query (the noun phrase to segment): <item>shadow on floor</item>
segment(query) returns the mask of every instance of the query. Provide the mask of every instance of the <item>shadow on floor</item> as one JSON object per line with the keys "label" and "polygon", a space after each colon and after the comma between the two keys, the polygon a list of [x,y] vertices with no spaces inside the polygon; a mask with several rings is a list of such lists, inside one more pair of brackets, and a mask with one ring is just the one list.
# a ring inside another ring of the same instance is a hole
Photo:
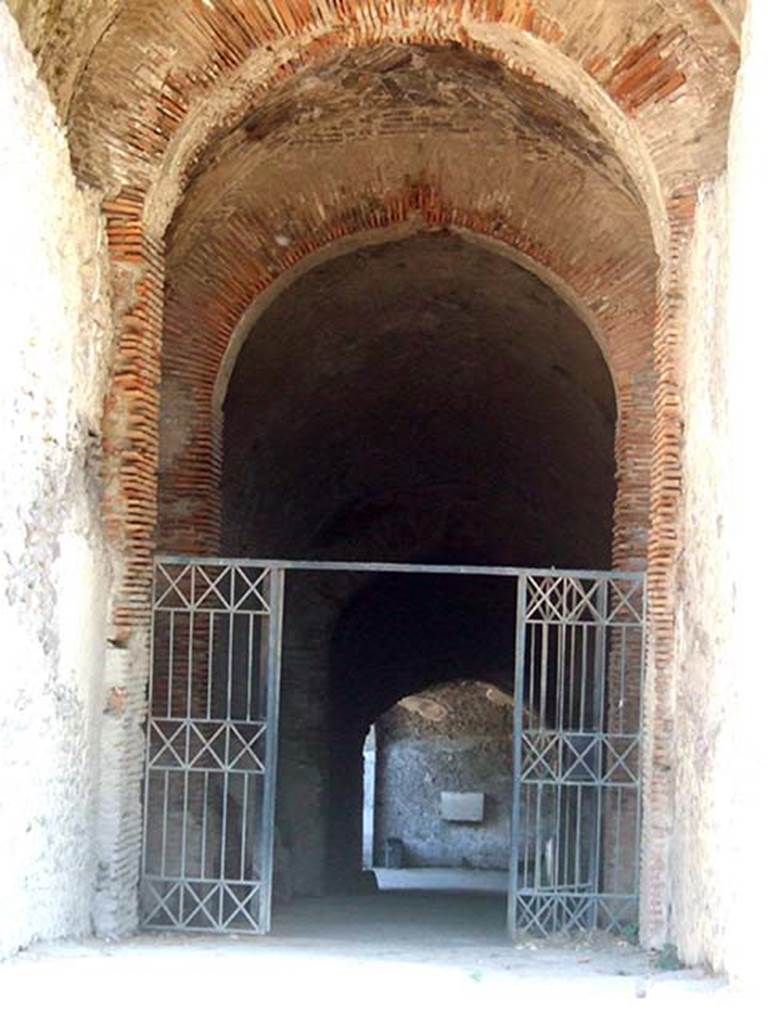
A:
{"label": "shadow on floor", "polygon": [[479,893],[454,893],[415,891],[385,891],[369,895],[297,900],[285,906],[276,908],[273,919],[273,937],[278,938],[303,938],[322,939],[329,942],[382,943],[402,946],[427,944],[434,948],[459,945],[496,944],[506,942],[506,898],[497,894]]}

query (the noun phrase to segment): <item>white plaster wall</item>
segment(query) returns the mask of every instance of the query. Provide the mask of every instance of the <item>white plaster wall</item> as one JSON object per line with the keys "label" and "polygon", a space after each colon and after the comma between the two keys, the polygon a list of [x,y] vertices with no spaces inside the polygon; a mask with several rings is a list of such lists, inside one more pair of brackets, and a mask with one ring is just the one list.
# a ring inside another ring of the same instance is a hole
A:
{"label": "white plaster wall", "polygon": [[763,0],[752,0],[745,29],[743,65],[734,106],[729,147],[728,211],[729,226],[729,258],[727,304],[728,353],[726,383],[729,408],[728,466],[725,480],[733,585],[733,618],[728,640],[729,691],[727,713],[724,722],[716,801],[721,827],[716,848],[726,904],[722,963],[731,976],[750,986],[765,988],[764,934],[768,911],[768,890],[765,885],[768,856],[767,786],[768,782],[768,695],[766,593],[768,578],[768,329],[766,319],[768,212],[768,135],[765,128],[768,103],[768,4]]}
{"label": "white plaster wall", "polygon": [[672,823],[670,892],[672,937],[686,963],[717,962],[723,943],[726,905],[717,860],[718,833],[727,823],[718,821],[716,798],[722,764],[722,732],[732,685],[727,644],[732,614],[732,564],[728,529],[729,502],[725,483],[728,460],[728,405],[726,387],[727,194],[723,180],[700,191],[691,257],[690,286],[682,354],[682,381],[684,414],[682,550],[677,577],[675,760],[675,812]]}
{"label": "white plaster wall", "polygon": [[765,317],[768,151],[764,126],[768,89],[768,4],[754,3],[745,31],[745,55],[732,117],[728,179],[705,188],[700,196],[692,258],[687,331],[683,354],[685,429],[684,468],[684,544],[679,568],[676,739],[676,795],[670,900],[672,936],[684,961],[706,963],[744,985],[762,984],[764,923],[768,916],[765,881],[768,846],[765,789],[768,772],[768,673],[766,669],[765,585],[768,578],[767,531],[768,467],[768,334]]}
{"label": "white plaster wall", "polygon": [[96,868],[93,838],[103,681],[107,568],[99,521],[98,462],[100,423],[110,331],[105,248],[96,199],[76,189],[65,139],[5,4],[0,4],[0,314],[3,323],[0,338],[0,957],[39,938],[88,933]]}

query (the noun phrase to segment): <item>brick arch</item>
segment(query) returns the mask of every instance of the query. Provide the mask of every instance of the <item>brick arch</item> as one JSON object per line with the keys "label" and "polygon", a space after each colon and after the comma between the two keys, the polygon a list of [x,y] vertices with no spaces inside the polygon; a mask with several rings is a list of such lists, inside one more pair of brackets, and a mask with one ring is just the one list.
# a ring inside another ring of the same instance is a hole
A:
{"label": "brick arch", "polygon": [[[619,302],[605,312],[606,295],[593,294],[588,301],[605,322],[607,334],[649,338],[648,318],[656,307],[653,368],[617,383],[624,407],[632,410],[618,441],[641,452],[652,467],[650,564],[649,569],[655,678],[649,720],[648,756],[659,818],[650,826],[647,862],[661,880],[645,911],[663,941],[664,904],[665,812],[671,775],[669,665],[674,636],[672,581],[677,542],[681,421],[675,352],[681,321],[685,258],[696,188],[723,166],[728,109],[739,51],[717,5],[691,0],[640,0],[624,18],[615,17],[614,0],[506,0],[477,0],[426,7],[415,0],[392,5],[369,0],[321,7],[294,0],[252,6],[250,19],[233,0],[158,5],[145,0],[99,5],[69,0],[80,31],[37,34],[40,63],[68,124],[75,165],[82,180],[103,188],[114,271],[118,341],[104,424],[105,522],[119,559],[112,606],[114,666],[111,682],[127,688],[124,729],[114,752],[107,752],[104,775],[118,779],[127,808],[115,826],[107,825],[101,860],[108,865],[102,902],[129,906],[133,898],[138,775],[150,569],[155,542],[160,363],[166,252],[161,233],[181,196],[180,184],[223,125],[213,92],[225,95],[240,73],[246,86],[260,77],[267,89],[304,65],[302,56],[325,59],[331,47],[395,41],[458,42],[499,52],[508,45],[508,63],[542,81],[555,69],[561,94],[579,93],[581,106],[614,127],[611,136],[639,183],[662,259],[659,295],[650,287],[642,304]],[[616,542],[615,559],[630,561],[646,539],[640,529]],[[626,514],[647,507],[646,497],[625,490]],[[549,264],[544,238],[531,243],[530,257]],[[27,39],[36,36],[35,5],[18,4],[27,11]],[[501,240],[529,252],[511,228]],[[740,9],[736,0],[728,6],[737,25]],[[654,410],[646,399],[656,380]],[[117,910],[123,928],[132,918]]]}
{"label": "brick arch", "polygon": [[519,245],[513,246],[495,229],[492,234],[482,233],[466,225],[479,222],[467,214],[452,209],[453,218],[448,222],[439,218],[440,205],[425,205],[424,196],[431,196],[431,190],[408,190],[408,202],[396,210],[396,217],[374,227],[355,226],[355,219],[345,220],[343,233],[320,240],[315,247],[305,250],[298,261],[293,261],[291,253],[286,253],[286,265],[277,277],[257,293],[245,309],[230,335],[222,356],[212,393],[212,406],[215,414],[223,408],[230,380],[241,350],[259,319],[279,296],[305,273],[324,263],[364,247],[378,245],[408,237],[425,230],[448,230],[508,259],[536,275],[575,312],[588,328],[606,361],[610,358],[610,349],[601,321],[562,278],[541,261],[534,260]]}
{"label": "brick arch", "polygon": [[[371,34],[368,27],[352,20],[344,27],[302,40],[294,57],[286,63],[276,54],[267,64],[243,61],[220,86],[189,107],[181,126],[160,155],[158,171],[145,190],[144,219],[148,231],[160,237],[168,227],[190,184],[199,176],[201,165],[273,92],[303,73],[324,67],[350,53],[386,43],[401,45],[456,46],[511,71],[519,80],[567,97],[594,125],[623,166],[645,204],[658,252],[665,252],[668,244],[666,214],[661,184],[645,139],[634,118],[628,117],[617,99],[591,72],[557,48],[557,36],[537,35],[535,19],[524,31],[514,20],[506,25],[508,38],[490,38],[482,31],[472,32],[458,20],[447,19],[439,25],[408,24]],[[477,22],[482,29],[497,22],[492,19]]]}
{"label": "brick arch", "polygon": [[[155,514],[141,512],[142,525],[125,529],[141,485],[151,477],[157,456],[153,438],[154,400],[124,382],[142,380],[145,392],[157,388],[161,293],[164,281],[164,248],[158,234],[179,196],[179,186],[209,140],[216,141],[227,118],[221,111],[200,112],[218,84],[235,94],[234,112],[258,98],[259,92],[238,96],[231,77],[241,72],[252,86],[246,62],[263,61],[259,89],[291,75],[314,60],[325,59],[335,46],[417,38],[430,42],[460,38],[464,45],[499,53],[500,32],[516,69],[540,82],[548,66],[559,64],[557,83],[564,93],[589,79],[590,98],[581,100],[593,112],[602,108],[614,142],[633,158],[643,196],[654,212],[649,219],[658,240],[667,237],[665,188],[705,176],[722,162],[723,131],[701,132],[702,111],[718,113],[720,129],[736,58],[731,36],[710,16],[655,8],[643,21],[655,29],[640,41],[633,26],[614,24],[601,54],[595,54],[593,41],[569,26],[567,11],[559,20],[544,13],[548,5],[522,2],[503,5],[475,1],[428,15],[417,5],[405,4],[396,15],[368,3],[352,4],[328,21],[304,8],[269,29],[252,25],[238,43],[241,27],[226,23],[226,4],[219,4],[197,19],[198,35],[188,67],[174,55],[163,76],[136,77],[136,39],[123,36],[119,15],[92,53],[69,110],[73,143],[82,173],[118,194],[105,203],[120,292],[137,295],[125,317],[113,388],[107,407],[105,450],[110,484],[106,519],[117,545],[143,564],[145,576],[153,543],[146,527]],[[719,65],[714,102],[703,106],[706,45],[715,48]],[[138,589],[117,600],[115,617],[119,632],[130,631],[129,621],[138,613]],[[125,96],[133,95],[129,131],[107,102],[121,82],[121,109],[126,108]],[[696,152],[688,146],[685,167],[677,166],[674,156],[680,133],[703,140]],[[184,156],[183,132],[199,113],[202,133],[190,132],[190,151]],[[182,49],[185,19],[172,22]],[[111,49],[121,40],[132,43],[118,59]],[[110,119],[98,122],[98,108],[110,109]],[[654,164],[647,163],[648,145],[654,146]],[[663,338],[657,344],[659,358],[665,359]],[[244,38],[251,38],[251,51],[244,52]],[[151,35],[140,44],[152,51]],[[97,150],[110,158],[101,165]],[[178,92],[186,82],[188,97]],[[665,118],[675,118],[671,132]]]}
{"label": "brick arch", "polygon": [[[644,279],[635,266],[625,268],[626,281],[575,276],[516,225],[498,223],[497,214],[447,202],[435,186],[405,187],[372,209],[366,199],[346,207],[339,217],[302,234],[300,245],[285,250],[277,267],[265,277],[261,265],[241,258],[241,250],[232,242],[232,261],[221,271],[207,263],[211,292],[198,276],[187,285],[195,290],[195,306],[189,307],[189,293],[176,287],[168,302],[163,369],[164,409],[161,418],[160,508],[158,542],[161,550],[199,554],[218,552],[220,523],[219,477],[221,462],[221,402],[228,368],[236,356],[234,350],[265,306],[299,273],[344,251],[414,233],[420,229],[456,230],[476,243],[486,245],[531,269],[551,285],[590,327],[605,356],[614,381],[618,414],[616,448],[619,482],[616,503],[613,555],[616,565],[631,568],[644,567],[648,532],[651,443],[650,427],[654,389],[651,346],[653,326],[653,272]],[[615,264],[609,264],[608,273],[619,277]],[[605,301],[605,291],[612,292],[612,301]]]}
{"label": "brick arch", "polygon": [[[744,8],[744,0],[642,0],[618,6],[614,0],[476,0],[425,5],[419,0],[354,0],[315,5],[302,0],[272,0],[244,5],[240,0],[184,0],[162,7],[148,0],[68,1],[57,6],[10,1],[63,118],[68,122],[76,161],[84,177],[113,192],[128,183],[146,190],[161,166],[166,175],[174,158],[185,164],[179,153],[169,156],[184,130],[219,87],[233,98],[248,98],[248,82],[269,81],[271,73],[291,74],[313,48],[318,52],[335,44],[357,46],[389,40],[436,41],[451,39],[507,51],[508,58],[548,80],[551,62],[564,57],[562,86],[572,93],[578,86],[573,72],[588,76],[613,105],[635,122],[663,177],[671,170],[669,141],[664,142],[666,120],[674,119],[676,141],[686,140],[684,160],[690,173],[723,160],[726,131],[717,110],[728,97],[738,62],[738,35]],[[210,105],[203,119],[212,128],[220,116]]]}

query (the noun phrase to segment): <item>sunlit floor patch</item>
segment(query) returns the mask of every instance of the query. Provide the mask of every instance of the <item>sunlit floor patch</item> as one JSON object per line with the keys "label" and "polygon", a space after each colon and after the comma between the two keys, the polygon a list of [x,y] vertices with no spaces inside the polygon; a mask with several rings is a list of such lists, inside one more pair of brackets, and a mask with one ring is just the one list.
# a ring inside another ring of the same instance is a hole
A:
{"label": "sunlit floor patch", "polygon": [[698,1022],[743,1005],[736,992],[698,971],[660,971],[651,956],[618,939],[600,935],[564,940],[510,942],[505,935],[503,899],[489,894],[455,896],[400,892],[333,899],[298,900],[276,913],[275,933],[265,938],[167,935],[140,935],[124,941],[49,944],[33,948],[0,966],[0,988],[5,1006],[23,1006],[26,1020],[58,1019],[65,1007],[75,1007],[82,1024],[103,1019],[105,999],[109,998],[110,1019],[208,1021],[226,1014],[257,1017],[275,1013],[281,1021],[345,1021],[414,1020],[470,1021],[482,1012],[496,1020],[525,1009],[566,1014],[588,1011],[591,1021],[614,1020],[616,1011],[629,1014],[628,1020],[646,1019],[675,1008],[695,1014]]}

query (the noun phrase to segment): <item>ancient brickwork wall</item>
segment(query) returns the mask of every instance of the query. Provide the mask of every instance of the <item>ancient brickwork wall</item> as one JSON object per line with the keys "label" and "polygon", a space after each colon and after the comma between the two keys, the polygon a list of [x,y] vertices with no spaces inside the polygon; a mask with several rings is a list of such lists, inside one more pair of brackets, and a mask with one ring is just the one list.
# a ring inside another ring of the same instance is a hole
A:
{"label": "ancient brickwork wall", "polygon": [[[130,926],[130,871],[138,846],[139,723],[146,675],[147,564],[156,536],[159,353],[162,259],[167,259],[165,359],[170,437],[177,444],[165,470],[164,540],[188,551],[211,550],[217,544],[218,508],[211,486],[219,459],[217,410],[210,406],[230,336],[257,293],[324,244],[418,214],[430,223],[469,229],[513,246],[565,284],[607,343],[620,409],[615,555],[617,564],[639,566],[649,550],[652,676],[648,716],[644,934],[647,941],[661,941],[668,929],[668,863],[673,803],[672,665],[675,626],[671,598],[678,549],[681,481],[680,300],[694,199],[700,184],[722,173],[742,4],[676,0],[616,5],[615,0],[518,0],[430,5],[415,2],[306,5],[302,2],[135,5],[126,2],[38,4],[15,0],[13,7],[71,133],[74,162],[81,180],[99,185],[106,193],[121,315],[121,354],[108,409],[107,454],[110,534],[120,561],[112,618],[125,722],[116,726],[104,785],[121,793],[107,832],[105,880],[103,930]],[[436,106],[416,81],[433,58],[422,52],[408,65],[396,47],[449,48],[449,63],[465,53],[482,65],[469,92],[492,98],[459,118],[460,96],[442,70],[434,71],[434,94],[452,95],[439,125],[420,111],[410,119],[403,109]],[[499,89],[512,99],[493,152],[486,138],[460,143],[468,125],[488,122]],[[365,94],[371,99],[371,124],[349,120]],[[355,66],[356,55],[384,46],[376,67]],[[369,159],[385,133],[387,166]],[[515,148],[527,155],[513,174],[505,161]],[[440,131],[445,134],[445,161],[431,158]],[[344,181],[343,201],[322,185]],[[463,158],[473,150],[487,158],[480,167]],[[265,199],[260,208],[240,204],[254,196]]]}

